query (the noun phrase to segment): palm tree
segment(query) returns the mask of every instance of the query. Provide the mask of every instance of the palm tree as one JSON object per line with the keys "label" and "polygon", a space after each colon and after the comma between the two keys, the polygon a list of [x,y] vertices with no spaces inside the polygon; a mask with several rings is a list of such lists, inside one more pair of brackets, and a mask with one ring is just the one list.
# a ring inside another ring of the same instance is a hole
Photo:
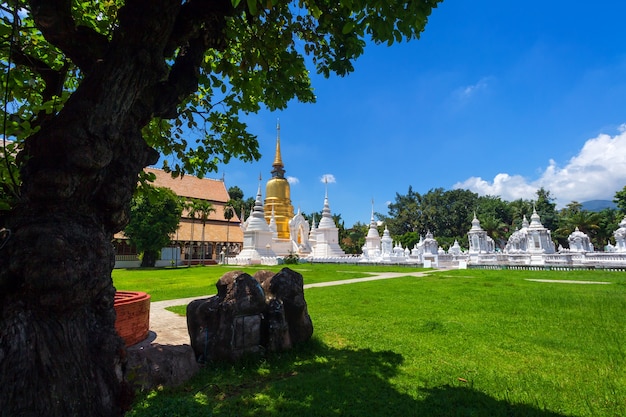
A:
{"label": "palm tree", "polygon": [[196,212],[194,204],[194,200],[184,202],[184,210],[187,210],[187,216],[192,219],[190,237],[189,245],[188,260],[188,267],[190,266],[193,255],[192,246],[193,248],[193,238],[195,219]]}
{"label": "palm tree", "polygon": [[229,199],[226,203],[224,207],[224,211],[223,214],[228,223],[227,226],[227,233],[226,250],[225,263],[228,264],[229,248],[229,237],[230,221],[234,216],[234,211],[233,200]]}
{"label": "palm tree", "polygon": [[481,221],[480,225],[487,233],[487,234],[493,238],[495,243],[497,244],[498,248],[503,249],[507,241],[508,225],[497,218],[493,215],[489,215],[484,217]]}
{"label": "palm tree", "polygon": [[599,242],[595,239],[596,231],[600,228],[599,224],[601,219],[600,213],[584,210],[573,211],[561,217],[560,222],[560,227],[555,232],[556,235],[565,239],[578,227],[580,231],[587,234],[592,241],[595,247],[601,247],[605,242]]}
{"label": "palm tree", "polygon": [[204,200],[194,199],[192,205],[193,203],[193,207],[190,211],[190,215],[193,211],[193,217],[197,217],[202,224],[202,238],[201,236],[202,245],[201,264],[204,265],[205,253],[205,227],[209,217],[211,213],[216,211],[211,202]]}

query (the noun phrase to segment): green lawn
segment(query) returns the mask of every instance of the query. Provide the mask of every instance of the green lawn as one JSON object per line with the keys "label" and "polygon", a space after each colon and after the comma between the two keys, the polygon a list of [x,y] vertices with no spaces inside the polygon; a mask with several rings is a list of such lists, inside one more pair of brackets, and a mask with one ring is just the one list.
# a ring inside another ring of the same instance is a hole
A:
{"label": "green lawn", "polygon": [[[305,294],[315,329],[314,340],[292,351],[234,365],[214,364],[206,367],[189,383],[177,389],[157,390],[139,397],[129,416],[542,416],[626,416],[626,274],[619,272],[587,271],[570,272],[454,270],[437,272],[423,278],[401,278],[330,287],[309,288]],[[608,285],[572,284],[532,282],[526,279],[557,279],[612,282]],[[333,273],[327,269],[328,280],[340,279],[344,273]],[[300,272],[305,275],[318,276],[314,270]],[[342,266],[323,266],[332,269],[347,270]]]}
{"label": "green lawn", "polygon": [[370,276],[367,272],[406,271],[418,271],[423,269],[408,267],[351,265],[313,264],[298,264],[296,265],[266,266],[240,267],[236,266],[223,266],[219,265],[170,268],[118,269],[113,270],[113,283],[118,290],[137,291],[143,291],[149,293],[152,301],[157,301],[215,294],[216,290],[215,284],[224,273],[235,270],[242,270],[252,275],[260,269],[277,271],[287,266],[303,275],[305,284],[348,279]]}

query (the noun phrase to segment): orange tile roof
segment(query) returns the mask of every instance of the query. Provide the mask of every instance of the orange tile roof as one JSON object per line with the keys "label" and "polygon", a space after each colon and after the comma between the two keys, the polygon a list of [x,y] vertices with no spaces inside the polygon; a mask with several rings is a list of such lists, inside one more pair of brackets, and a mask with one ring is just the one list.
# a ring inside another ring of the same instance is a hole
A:
{"label": "orange tile roof", "polygon": [[[225,203],[229,201],[230,197],[223,181],[215,179],[201,179],[190,175],[186,175],[182,177],[172,178],[171,175],[159,169],[149,168],[145,168],[145,171],[157,175],[153,185],[159,187],[165,187],[170,189],[179,196],[182,197],[206,200],[212,203],[215,212],[210,213],[209,220],[225,221],[224,216],[224,209]],[[230,222],[236,223],[240,221],[236,212]],[[186,210],[182,217],[188,217]]]}
{"label": "orange tile roof", "polygon": [[196,198],[214,202],[227,202],[230,198],[224,183],[222,180],[204,178],[202,179],[189,175],[185,175],[182,177],[172,178],[172,176],[162,170],[153,168],[144,168],[145,171],[157,175],[153,184],[158,187],[167,187],[181,197]]}
{"label": "orange tile roof", "polygon": [[[243,232],[239,226],[240,220],[236,212],[228,223],[224,216],[225,203],[231,199],[223,181],[214,179],[202,179],[189,175],[183,177],[173,178],[167,173],[162,170],[153,168],[145,168],[146,172],[155,174],[156,178],[152,185],[159,187],[165,187],[170,189],[180,197],[206,200],[212,203],[215,212],[210,212],[205,229],[205,242],[243,242]],[[184,242],[192,240],[191,226],[192,222],[188,215],[188,211],[185,210],[180,220],[178,232],[172,235],[172,239]],[[196,218],[193,228],[193,240],[199,242],[202,234],[202,223]],[[121,240],[127,237],[121,232],[114,237]]]}

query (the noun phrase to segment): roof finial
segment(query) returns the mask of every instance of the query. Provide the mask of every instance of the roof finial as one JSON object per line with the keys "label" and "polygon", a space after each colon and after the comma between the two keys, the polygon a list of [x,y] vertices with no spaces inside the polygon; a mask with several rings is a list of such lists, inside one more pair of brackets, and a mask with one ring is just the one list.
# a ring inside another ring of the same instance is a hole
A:
{"label": "roof finial", "polygon": [[277,132],[276,143],[275,158],[273,163],[273,167],[277,168],[277,166],[282,168],[284,166],[282,160],[280,144],[280,124],[278,120],[277,122],[277,128],[276,126]]}
{"label": "roof finial", "polygon": [[281,154],[280,139],[280,124],[277,118],[277,131],[276,144],[275,157],[274,161],[272,165],[273,169],[272,172],[272,177],[283,178],[285,172]]}

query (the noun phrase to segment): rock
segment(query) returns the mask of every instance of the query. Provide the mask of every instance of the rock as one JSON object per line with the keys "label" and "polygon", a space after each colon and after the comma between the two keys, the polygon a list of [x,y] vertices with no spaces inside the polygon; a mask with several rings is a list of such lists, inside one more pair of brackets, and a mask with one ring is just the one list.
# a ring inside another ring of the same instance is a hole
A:
{"label": "rock", "polygon": [[288,327],[291,340],[294,344],[303,342],[309,340],[313,333],[313,324],[308,312],[307,306],[304,295],[303,283],[303,279],[302,275],[288,268],[284,268],[279,272],[263,284],[267,284],[266,296],[279,300],[283,303]]}
{"label": "rock", "polygon": [[274,275],[271,271],[258,271],[254,277],[241,271],[232,271],[222,276],[216,284],[218,292],[216,296],[205,299],[195,300],[187,306],[187,320],[191,343],[196,359],[200,362],[220,360],[235,361],[248,354],[258,354],[268,351],[279,351],[291,348],[293,344],[309,340],[313,332],[313,328],[304,297],[303,280],[301,275],[287,268],[283,268],[279,273]]}
{"label": "rock", "polygon": [[147,346],[133,347],[127,349],[127,373],[129,382],[135,385],[138,389],[147,390],[155,388],[159,386],[166,386],[171,387],[180,385],[189,380],[199,369],[193,350],[189,345],[162,345],[153,343]]}

